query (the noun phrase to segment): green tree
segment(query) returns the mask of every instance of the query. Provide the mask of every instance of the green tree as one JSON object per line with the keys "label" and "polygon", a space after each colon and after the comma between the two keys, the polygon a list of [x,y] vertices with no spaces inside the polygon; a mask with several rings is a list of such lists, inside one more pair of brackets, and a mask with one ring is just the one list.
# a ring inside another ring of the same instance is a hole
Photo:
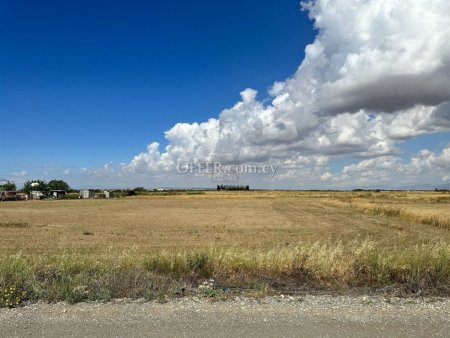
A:
{"label": "green tree", "polygon": [[9,191],[15,191],[17,190],[16,185],[15,183],[8,181],[6,181],[8,182],[2,185],[0,185],[0,190]]}
{"label": "green tree", "polygon": [[[32,191],[37,191],[48,192],[49,190],[48,186],[46,181],[40,180],[29,180],[25,182],[22,189],[23,191],[24,192],[29,194]],[[32,183],[38,183],[39,185],[35,187],[31,187]]]}
{"label": "green tree", "polygon": [[135,187],[133,190],[134,192],[139,193],[145,192],[147,190],[143,187]]}
{"label": "green tree", "polygon": [[49,190],[62,190],[66,191],[70,190],[70,187],[68,183],[62,180],[52,180],[47,183],[47,185]]}

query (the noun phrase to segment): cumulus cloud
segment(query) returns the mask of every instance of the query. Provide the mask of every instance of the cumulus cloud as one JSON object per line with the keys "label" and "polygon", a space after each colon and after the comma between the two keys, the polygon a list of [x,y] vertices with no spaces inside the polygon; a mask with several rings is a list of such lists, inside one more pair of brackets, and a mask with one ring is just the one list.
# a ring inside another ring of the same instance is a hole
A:
{"label": "cumulus cloud", "polygon": [[418,105],[435,106],[450,99],[450,46],[448,38],[450,34],[450,2],[443,0],[434,0],[430,1],[418,0],[413,1],[389,0],[364,1],[354,0],[336,0],[334,1],[316,1],[305,4],[319,32],[318,36],[305,61],[313,78],[319,82],[317,98],[318,108],[332,114],[343,112],[353,112],[363,109],[384,112],[394,112]]}
{"label": "cumulus cloud", "polygon": [[115,171],[114,167],[113,162],[110,162],[105,164],[102,168],[89,168],[81,167],[80,169],[80,173],[84,175],[87,175],[97,177],[112,177],[115,175]]}
{"label": "cumulus cloud", "polygon": [[[322,166],[330,157],[347,156],[366,158],[353,167],[346,168],[340,177],[356,173],[373,181],[399,167],[397,142],[423,134],[450,130],[450,3],[446,0],[333,0],[316,0],[302,3],[303,9],[308,11],[317,31],[316,40],[306,47],[304,59],[292,78],[277,82],[269,89],[270,103],[258,99],[258,92],[249,88],[241,92],[241,100],[230,108],[222,111],[219,116],[202,123],[178,123],[164,134],[169,144],[163,149],[155,142],[150,144],[145,151],[137,155],[128,163],[121,166],[121,174],[172,172],[179,161],[200,161],[227,160],[260,162],[273,161],[286,165],[284,175],[293,176],[306,168],[302,160],[320,181],[330,181],[334,177]],[[371,168],[383,169],[376,173]],[[299,162],[301,167],[293,169]]]}
{"label": "cumulus cloud", "polygon": [[446,183],[450,180],[450,146],[445,148],[439,153],[424,149],[414,155],[405,163],[400,157],[391,156],[379,157],[365,160],[344,167],[340,173],[333,175],[331,174],[326,176],[326,180],[338,185],[342,184],[347,187],[350,181],[355,185],[367,185],[382,184],[411,185],[423,183],[435,183],[439,182]]}

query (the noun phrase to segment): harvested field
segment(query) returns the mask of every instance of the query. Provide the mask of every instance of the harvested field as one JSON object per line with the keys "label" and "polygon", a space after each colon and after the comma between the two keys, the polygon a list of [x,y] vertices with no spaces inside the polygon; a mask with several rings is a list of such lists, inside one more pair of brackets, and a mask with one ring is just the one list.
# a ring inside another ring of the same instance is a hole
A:
{"label": "harvested field", "polygon": [[[282,243],[311,242],[330,240],[352,241],[356,239],[372,240],[387,246],[409,245],[450,239],[450,232],[426,226],[412,220],[405,220],[400,217],[387,217],[369,212],[363,207],[376,206],[395,209],[401,207],[411,212],[434,215],[448,221],[450,217],[450,202],[435,203],[439,196],[433,200],[430,193],[421,198],[420,193],[404,194],[404,199],[399,193],[365,197],[351,193],[314,193],[280,192],[218,193],[212,192],[208,194],[141,197],[105,200],[34,201],[0,204],[0,225],[3,235],[0,241],[0,252],[7,254],[20,251],[25,254],[45,253],[67,249],[84,249],[95,254],[107,248],[114,250],[132,249],[144,252],[156,252],[160,250],[199,249],[208,248],[212,245],[216,247],[240,247],[269,248]],[[86,238],[85,232],[93,235]]]}
{"label": "harvested field", "polygon": [[104,200],[36,201],[0,203],[0,288],[15,286],[26,290],[29,298],[55,300],[109,299],[116,297],[155,297],[161,293],[179,294],[194,288],[206,278],[214,278],[224,289],[231,286],[256,290],[260,293],[281,288],[325,290],[395,290],[408,293],[427,292],[447,295],[450,283],[450,202],[448,193],[366,192],[276,192],[210,192],[203,194],[169,194]]}

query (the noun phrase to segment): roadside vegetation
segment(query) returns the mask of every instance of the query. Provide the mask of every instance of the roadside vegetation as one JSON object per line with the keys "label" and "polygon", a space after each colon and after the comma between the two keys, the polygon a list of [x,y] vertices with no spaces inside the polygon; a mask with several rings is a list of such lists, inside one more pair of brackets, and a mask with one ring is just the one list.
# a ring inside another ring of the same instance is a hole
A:
{"label": "roadside vegetation", "polygon": [[[198,294],[198,287],[206,279],[214,280],[214,295],[223,295],[226,290],[232,288],[254,292],[327,291],[349,291],[394,293],[398,295],[425,294],[448,295],[450,282],[450,245],[445,243],[414,246],[408,249],[383,249],[370,242],[339,243],[318,243],[310,244],[300,243],[290,246],[281,246],[268,250],[222,249],[194,252],[163,252],[144,255],[126,251],[118,256],[106,253],[95,259],[78,252],[64,252],[59,254],[32,256],[15,255],[1,258],[0,263],[0,283],[3,293],[13,288],[19,296],[10,305],[18,305],[27,300],[63,301],[74,302],[89,300],[109,300],[122,297],[156,299],[162,295],[169,297],[177,297],[189,294]],[[0,306],[9,306],[5,301],[0,301]]]}

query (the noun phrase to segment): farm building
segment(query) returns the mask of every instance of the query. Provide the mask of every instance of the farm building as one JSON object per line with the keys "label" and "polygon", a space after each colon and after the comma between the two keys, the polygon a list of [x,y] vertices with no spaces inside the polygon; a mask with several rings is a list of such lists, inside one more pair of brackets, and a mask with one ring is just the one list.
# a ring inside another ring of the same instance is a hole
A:
{"label": "farm building", "polygon": [[113,194],[114,193],[110,191],[106,191],[106,189],[104,192],[105,198],[112,198]]}
{"label": "farm building", "polygon": [[14,191],[1,191],[0,194],[0,201],[13,201],[17,200],[17,193]]}
{"label": "farm building", "polygon": [[29,199],[29,195],[25,193],[17,193],[17,200],[20,201],[28,200]]}
{"label": "farm building", "polygon": [[85,199],[94,198],[95,196],[95,191],[91,189],[85,189],[80,191],[80,198]]}
{"label": "farm building", "polygon": [[56,199],[61,199],[65,198],[66,194],[66,191],[64,190],[51,190],[50,193],[51,196]]}
{"label": "farm building", "polygon": [[36,200],[40,200],[44,198],[45,196],[43,192],[39,191],[32,191],[31,194],[31,199]]}

